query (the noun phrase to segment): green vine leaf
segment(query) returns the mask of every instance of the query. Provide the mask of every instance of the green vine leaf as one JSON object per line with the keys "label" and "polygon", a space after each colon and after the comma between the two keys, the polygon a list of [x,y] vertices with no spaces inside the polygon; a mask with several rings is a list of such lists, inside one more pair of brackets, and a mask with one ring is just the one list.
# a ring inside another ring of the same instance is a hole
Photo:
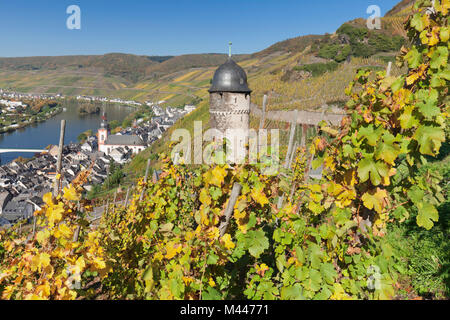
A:
{"label": "green vine leaf", "polygon": [[327,283],[331,285],[334,283],[337,276],[338,275],[333,264],[329,263],[325,263],[321,265],[320,270],[322,276],[326,283]]}
{"label": "green vine leaf", "polygon": [[395,138],[392,134],[388,133],[384,133],[382,139],[382,141],[378,144],[377,149],[375,156],[377,160],[383,159],[386,163],[393,165],[396,159],[400,153],[400,149],[395,143]]}
{"label": "green vine leaf", "polygon": [[438,46],[436,50],[431,57],[431,62],[430,64],[431,68],[435,69],[439,69],[441,67],[446,67],[448,63],[448,58],[449,54],[448,49],[446,46]]}
{"label": "green vine leaf", "polygon": [[417,205],[419,212],[417,218],[417,224],[422,227],[423,227],[427,230],[430,230],[434,225],[433,221],[438,223],[439,218],[439,214],[437,210],[434,206],[427,202],[419,202]]}
{"label": "green vine leaf", "polygon": [[370,158],[365,158],[358,163],[358,175],[361,180],[361,182],[365,182],[369,180],[369,177],[371,182],[374,186],[378,186],[381,182],[381,178],[388,176],[389,170],[387,166],[384,162],[376,161]]}
{"label": "green vine leaf", "polygon": [[303,289],[301,285],[297,283],[295,285],[288,287],[283,287],[281,290],[281,299],[286,300],[305,300],[304,296],[303,295]]}
{"label": "green vine leaf", "polygon": [[445,134],[444,130],[440,127],[436,127],[432,126],[423,125],[418,128],[413,137],[419,144],[421,153],[426,155],[435,156],[437,152],[438,152],[440,148],[442,143],[445,142]]}
{"label": "green vine leaf", "polygon": [[262,253],[269,248],[269,243],[268,239],[265,234],[264,231],[260,230],[255,230],[257,231],[249,231],[246,236],[248,247],[249,252],[253,257],[258,258],[259,258]]}

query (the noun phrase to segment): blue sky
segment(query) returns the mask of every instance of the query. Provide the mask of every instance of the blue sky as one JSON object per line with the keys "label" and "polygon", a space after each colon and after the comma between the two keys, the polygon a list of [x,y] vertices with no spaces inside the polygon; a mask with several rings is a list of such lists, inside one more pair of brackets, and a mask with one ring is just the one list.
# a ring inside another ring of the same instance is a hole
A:
{"label": "blue sky", "polygon": [[[368,17],[366,10],[369,5],[378,5],[383,15],[400,0],[210,0],[24,0],[0,0],[0,57],[94,54],[117,52],[145,55],[175,55],[193,53],[227,52],[227,43],[232,40],[234,53],[252,53],[263,49],[279,41],[302,35],[332,33],[344,22],[359,17]],[[69,16],[66,12],[68,5],[78,5],[81,10],[81,30],[67,30],[66,21]]]}

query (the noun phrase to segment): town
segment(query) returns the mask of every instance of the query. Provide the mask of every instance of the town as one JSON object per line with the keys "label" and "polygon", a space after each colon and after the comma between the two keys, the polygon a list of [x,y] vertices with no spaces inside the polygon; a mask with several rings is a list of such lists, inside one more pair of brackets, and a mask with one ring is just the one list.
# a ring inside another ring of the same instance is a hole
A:
{"label": "town", "polygon": [[56,101],[56,97],[48,98],[34,96],[32,98],[10,93],[6,93],[0,88],[0,133],[10,132],[34,123],[42,122],[58,114],[63,109],[60,104]]}
{"label": "town", "polygon": [[[153,116],[149,122],[139,118],[132,127],[124,128],[113,136],[111,134],[105,113],[97,135],[90,136],[82,143],[72,143],[64,146],[63,150],[61,182],[63,187],[67,185],[82,171],[92,167],[92,172],[89,184],[84,187],[87,192],[91,190],[94,185],[101,185],[108,177],[112,163],[122,165],[131,160],[132,156],[148,148],[156,141],[161,138],[162,134],[178,120],[195,109],[195,106],[187,105],[183,108],[166,107],[162,108],[159,103],[145,102],[151,108]],[[43,195],[51,191],[55,180],[58,151],[58,146],[47,146],[48,152],[37,155],[29,161],[22,161],[16,160],[10,163],[0,166],[0,226],[8,227],[23,219],[29,219],[33,216],[33,212],[40,209]]]}
{"label": "town", "polygon": [[[9,99],[4,101],[8,101],[13,106],[18,102],[20,106],[20,100],[61,100],[69,98],[59,93],[57,94],[41,94],[21,93],[0,88],[0,99]],[[131,100],[125,100],[118,98],[112,98],[92,96],[85,96],[79,95],[75,98],[80,101],[97,102],[117,103],[118,104],[132,106],[142,106],[143,104],[139,102]],[[147,101],[146,104],[151,106],[156,105],[161,105],[167,101],[163,101],[153,102]]]}

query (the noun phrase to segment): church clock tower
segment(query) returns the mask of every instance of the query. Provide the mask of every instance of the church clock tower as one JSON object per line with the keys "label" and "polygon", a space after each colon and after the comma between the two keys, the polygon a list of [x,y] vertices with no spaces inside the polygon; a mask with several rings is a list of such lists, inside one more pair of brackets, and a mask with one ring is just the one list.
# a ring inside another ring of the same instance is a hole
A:
{"label": "church clock tower", "polygon": [[106,114],[104,111],[102,117],[102,122],[98,131],[98,142],[99,152],[101,149],[101,145],[102,147],[105,143],[108,137],[109,131],[109,126],[107,120]]}

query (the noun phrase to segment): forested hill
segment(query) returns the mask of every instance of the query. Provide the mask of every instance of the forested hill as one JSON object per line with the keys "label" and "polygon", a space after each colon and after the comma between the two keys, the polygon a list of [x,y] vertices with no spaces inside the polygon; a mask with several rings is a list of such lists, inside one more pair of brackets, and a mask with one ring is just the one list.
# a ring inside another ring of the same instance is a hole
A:
{"label": "forested hill", "polygon": [[56,56],[5,58],[0,58],[0,69],[18,71],[31,71],[65,69],[77,70],[88,69],[103,71],[105,76],[119,76],[129,80],[135,82],[153,74],[165,74],[194,67],[206,67],[216,65],[226,59],[226,54],[206,54],[175,56],[139,56],[130,54],[116,53],[109,53],[111,54],[99,55]]}

